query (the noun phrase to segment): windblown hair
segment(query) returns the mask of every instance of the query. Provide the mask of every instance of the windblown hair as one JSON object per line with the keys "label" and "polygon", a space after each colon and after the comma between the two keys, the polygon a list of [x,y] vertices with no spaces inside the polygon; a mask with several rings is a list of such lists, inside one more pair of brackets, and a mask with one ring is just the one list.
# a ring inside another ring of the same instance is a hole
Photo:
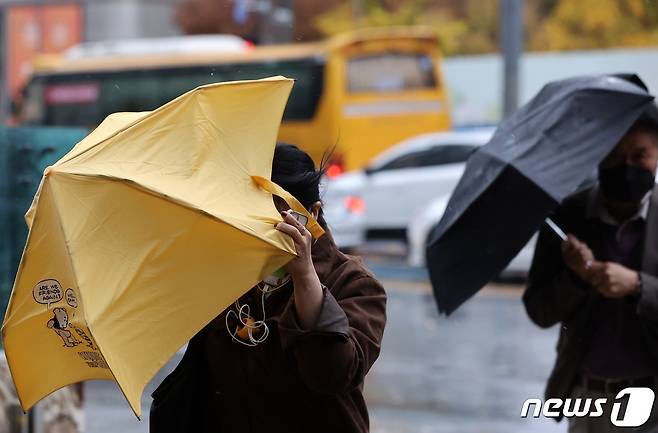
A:
{"label": "windblown hair", "polygon": [[[315,164],[311,157],[305,152],[294,145],[285,143],[277,143],[274,154],[271,180],[276,183],[289,192],[307,209],[311,208],[314,203],[321,200],[320,193],[320,183],[327,169],[328,153],[323,158],[320,167],[316,169]],[[323,228],[328,229],[321,208],[320,211],[318,221]]]}

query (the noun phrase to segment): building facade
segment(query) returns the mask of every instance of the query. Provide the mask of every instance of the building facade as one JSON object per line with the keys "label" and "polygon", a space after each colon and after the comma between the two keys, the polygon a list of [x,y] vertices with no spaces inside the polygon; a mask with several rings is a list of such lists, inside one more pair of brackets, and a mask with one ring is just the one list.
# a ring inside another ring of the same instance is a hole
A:
{"label": "building facade", "polygon": [[21,97],[20,91],[32,71],[32,61],[38,53],[58,53],[80,42],[171,36],[181,34],[174,18],[175,0],[0,0],[0,83],[0,122],[4,124],[11,121],[11,102]]}

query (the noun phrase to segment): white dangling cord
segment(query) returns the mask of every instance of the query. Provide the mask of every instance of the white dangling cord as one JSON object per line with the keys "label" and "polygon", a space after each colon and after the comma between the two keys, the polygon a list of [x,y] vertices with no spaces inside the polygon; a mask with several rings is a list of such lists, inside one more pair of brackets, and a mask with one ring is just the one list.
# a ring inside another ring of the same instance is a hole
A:
{"label": "white dangling cord", "polygon": [[[241,305],[238,299],[235,304],[237,312],[231,309],[226,316],[226,327],[233,340],[246,346],[253,347],[265,341],[269,334],[269,328],[264,320],[254,320],[253,323],[249,323],[249,319],[253,319],[250,315],[250,306],[247,304]],[[247,332],[249,341],[244,341],[243,339],[236,335],[236,332],[232,331],[229,324],[229,317],[235,317],[242,326],[247,329]],[[265,294],[270,291],[263,289],[261,295],[261,299],[263,318],[265,318],[265,308],[264,304],[265,298]],[[254,336],[254,332],[261,329],[261,334],[258,338]]]}
{"label": "white dangling cord", "polygon": [[[248,321],[249,317],[253,320],[250,315],[250,306],[247,304],[241,305],[238,298],[234,304],[237,311],[231,310],[227,312],[225,320],[227,331],[234,341],[249,347],[253,347],[265,341],[269,335],[270,330],[265,321],[265,300],[268,295],[284,286],[290,279],[290,275],[288,275],[276,286],[261,282],[259,285],[261,292],[262,320],[255,320],[250,324]],[[249,340],[248,342],[243,340],[232,331],[229,325],[229,315],[236,318],[241,325],[246,328]],[[254,331],[262,329],[262,335],[257,338],[253,336]]]}

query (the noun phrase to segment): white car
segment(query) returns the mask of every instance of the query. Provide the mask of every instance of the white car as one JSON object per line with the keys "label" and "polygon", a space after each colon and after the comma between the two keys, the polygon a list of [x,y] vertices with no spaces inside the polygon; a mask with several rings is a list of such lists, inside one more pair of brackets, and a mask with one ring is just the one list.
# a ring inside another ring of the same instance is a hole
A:
{"label": "white car", "polygon": [[382,153],[364,170],[349,172],[327,182],[323,197],[325,217],[338,246],[345,249],[359,246],[369,239],[384,238],[406,240],[406,231],[414,215],[418,215],[434,198],[450,195],[463,171],[465,161],[477,147],[487,142],[493,133],[494,128],[480,128],[468,130],[422,134],[406,140]]}
{"label": "white car", "polygon": [[[338,246],[344,250],[360,246],[368,239],[383,238],[405,240],[408,244],[408,263],[413,266],[424,267],[427,236],[440,220],[450,197],[465,168],[465,161],[476,148],[487,143],[493,134],[495,128],[480,128],[468,130],[431,133],[420,135],[404,141],[381,154],[366,169],[347,173],[326,183],[324,194],[325,217]],[[504,273],[511,276],[524,276],[529,269],[534,249],[534,237],[512,261]]]}

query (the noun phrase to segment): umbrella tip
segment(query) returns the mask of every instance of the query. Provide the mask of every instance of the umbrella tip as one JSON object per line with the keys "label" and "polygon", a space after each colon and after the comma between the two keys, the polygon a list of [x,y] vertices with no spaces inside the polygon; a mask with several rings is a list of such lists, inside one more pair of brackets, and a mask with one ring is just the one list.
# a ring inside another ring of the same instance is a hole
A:
{"label": "umbrella tip", "polygon": [[52,168],[53,167],[49,166],[45,168],[45,169],[43,174],[45,178],[47,176],[52,172]]}

